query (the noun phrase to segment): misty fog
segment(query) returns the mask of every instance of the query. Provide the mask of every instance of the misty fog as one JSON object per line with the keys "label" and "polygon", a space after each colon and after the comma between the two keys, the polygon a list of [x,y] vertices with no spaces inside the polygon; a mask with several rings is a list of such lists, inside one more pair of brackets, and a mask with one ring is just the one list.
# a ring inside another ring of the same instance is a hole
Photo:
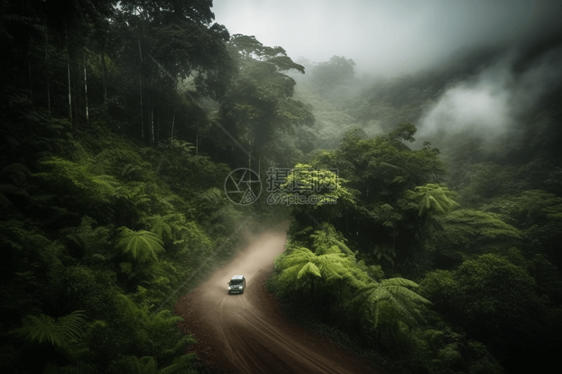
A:
{"label": "misty fog", "polygon": [[[539,104],[544,96],[559,86],[562,76],[562,26],[558,20],[562,10],[562,3],[554,1],[349,1],[266,2],[245,0],[237,2],[215,1],[214,9],[217,21],[227,23],[231,32],[253,35],[265,45],[282,46],[290,56],[308,66],[305,76],[295,73],[290,74],[299,82],[307,81],[316,64],[329,60],[335,54],[355,61],[355,90],[362,92],[346,111],[351,114],[362,104],[361,98],[366,99],[382,86],[391,86],[395,79],[413,77],[415,81],[427,75],[433,79],[426,86],[440,85],[438,95],[432,95],[431,102],[425,103],[423,111],[415,120],[418,131],[419,144],[426,139],[438,144],[443,135],[468,130],[489,142],[508,134],[519,133],[520,116]],[[384,95],[384,88],[371,99],[371,104]],[[379,131],[366,126],[366,131],[373,134]]]}

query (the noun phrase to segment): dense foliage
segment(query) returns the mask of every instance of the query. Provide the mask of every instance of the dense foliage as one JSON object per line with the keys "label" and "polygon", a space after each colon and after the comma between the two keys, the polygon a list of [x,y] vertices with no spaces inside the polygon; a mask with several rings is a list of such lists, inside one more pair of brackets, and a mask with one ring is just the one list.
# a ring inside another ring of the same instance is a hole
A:
{"label": "dense foliage", "polygon": [[[477,73],[470,60],[433,72],[394,79],[388,84],[356,77],[354,60],[335,55],[327,62],[293,61],[282,47],[267,47],[251,36],[230,34],[224,26],[214,23],[210,0],[44,1],[3,1],[0,28],[3,50],[0,101],[0,278],[1,282],[0,369],[4,372],[179,373],[196,372],[196,355],[184,353],[195,339],[179,331],[171,306],[178,296],[202,279],[215,265],[229,260],[241,239],[237,229],[251,213],[263,226],[291,211],[286,251],[275,260],[276,268],[268,284],[292,315],[354,344],[354,348],[396,373],[498,373],[525,368],[531,372],[550,370],[562,345],[562,165],[560,161],[560,90],[555,87],[544,102],[520,116],[520,131],[495,141],[487,140],[475,130],[440,134],[432,143],[416,141],[422,115],[452,83]],[[243,208],[231,204],[222,191],[225,178],[234,168],[249,167],[265,178],[265,170],[273,165],[292,169],[280,190],[288,199],[314,201],[285,208],[262,200]]]}
{"label": "dense foliage", "polygon": [[[473,131],[440,137],[441,151],[427,142],[415,142],[416,126],[424,109],[436,99],[445,81],[459,79],[454,70],[396,79],[382,91],[374,84],[369,90],[362,81],[353,82],[345,71],[340,77],[319,79],[329,67],[336,69],[335,61],[344,61],[335,55],[330,62],[315,64],[305,60],[301,62],[312,70],[311,78],[298,80],[297,98],[312,106],[317,122],[316,150],[306,156],[307,170],[337,170],[339,180],[337,205],[296,205],[291,208],[292,220],[287,252],[277,260],[277,271],[269,286],[281,295],[291,313],[324,331],[341,340],[341,330],[349,335],[348,344],[397,372],[433,373],[452,372],[517,372],[523,367],[530,371],[545,370],[555,362],[556,352],[562,347],[560,249],[560,219],[559,159],[547,157],[556,153],[553,148],[522,157],[515,154],[520,144],[514,139],[512,148],[486,142]],[[386,281],[410,288],[408,301],[379,293]],[[548,102],[543,110],[559,123],[558,111],[549,109]],[[294,171],[307,184],[302,165],[296,165]],[[410,148],[407,143],[417,144],[417,149]],[[360,286],[357,279],[368,279]],[[468,68],[464,76],[475,73]],[[335,84],[339,78],[347,84]],[[320,237],[330,237],[320,244]],[[413,300],[427,300],[416,305]],[[353,90],[361,92],[356,98]]]}
{"label": "dense foliage", "polygon": [[[14,373],[65,372],[117,373],[121,372],[180,373],[195,372],[196,355],[184,353],[195,340],[176,327],[180,319],[171,312],[175,300],[209,273],[213,267],[228,260],[243,238],[232,234],[256,208],[237,210],[219,190],[231,167],[207,155],[215,150],[199,138],[214,137],[206,131],[214,124],[204,111],[228,93],[238,67],[227,45],[229,34],[222,25],[213,24],[209,1],[151,2],[125,1],[118,8],[114,2],[19,2],[4,2],[1,41],[14,52],[2,62],[9,75],[2,74],[0,195],[1,294],[1,371]],[[209,98],[201,109],[194,100],[196,96]],[[258,212],[258,221],[267,224],[267,217]]]}

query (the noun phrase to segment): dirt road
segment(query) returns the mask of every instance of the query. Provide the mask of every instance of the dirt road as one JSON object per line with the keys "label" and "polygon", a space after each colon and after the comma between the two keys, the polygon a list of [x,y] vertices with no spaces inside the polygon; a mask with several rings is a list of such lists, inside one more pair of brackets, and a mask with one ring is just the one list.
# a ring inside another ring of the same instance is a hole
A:
{"label": "dirt road", "polygon": [[[175,306],[175,313],[185,319],[179,326],[184,332],[193,334],[198,343],[188,349],[192,352],[196,352],[203,362],[212,366],[218,373],[377,373],[367,362],[337,346],[329,340],[310,331],[303,329],[287,320],[280,309],[278,300],[264,288],[264,283],[273,268],[273,259],[284,251],[286,236],[285,232],[286,226],[282,225],[259,236],[230,263],[225,267],[215,272],[211,278],[191,293],[183,296]],[[233,275],[242,274],[247,278],[246,292],[239,295],[227,295],[227,283]]]}

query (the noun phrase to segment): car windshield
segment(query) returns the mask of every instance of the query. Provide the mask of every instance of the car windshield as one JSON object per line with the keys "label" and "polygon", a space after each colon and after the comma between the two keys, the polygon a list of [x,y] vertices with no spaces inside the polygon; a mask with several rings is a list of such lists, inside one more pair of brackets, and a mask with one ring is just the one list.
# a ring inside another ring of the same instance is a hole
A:
{"label": "car windshield", "polygon": [[230,284],[241,284],[244,282],[240,279],[232,279],[230,282]]}

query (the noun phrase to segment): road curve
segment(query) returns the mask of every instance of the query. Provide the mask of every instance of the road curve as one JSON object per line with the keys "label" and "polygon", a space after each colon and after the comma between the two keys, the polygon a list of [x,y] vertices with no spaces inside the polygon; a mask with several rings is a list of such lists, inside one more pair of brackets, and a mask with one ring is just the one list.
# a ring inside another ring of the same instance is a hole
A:
{"label": "road curve", "polygon": [[[272,270],[274,258],[285,250],[286,225],[280,225],[256,238],[227,265],[213,274],[211,278],[189,294],[183,296],[175,306],[175,313],[185,319],[179,326],[184,332],[193,334],[198,343],[188,349],[192,352],[196,352],[201,359],[223,373],[378,373],[367,362],[344,350],[325,338],[303,329],[286,319],[280,309],[278,300],[266,290],[263,284]],[[227,295],[227,283],[232,275],[243,274],[247,279],[246,291],[239,295]]]}

